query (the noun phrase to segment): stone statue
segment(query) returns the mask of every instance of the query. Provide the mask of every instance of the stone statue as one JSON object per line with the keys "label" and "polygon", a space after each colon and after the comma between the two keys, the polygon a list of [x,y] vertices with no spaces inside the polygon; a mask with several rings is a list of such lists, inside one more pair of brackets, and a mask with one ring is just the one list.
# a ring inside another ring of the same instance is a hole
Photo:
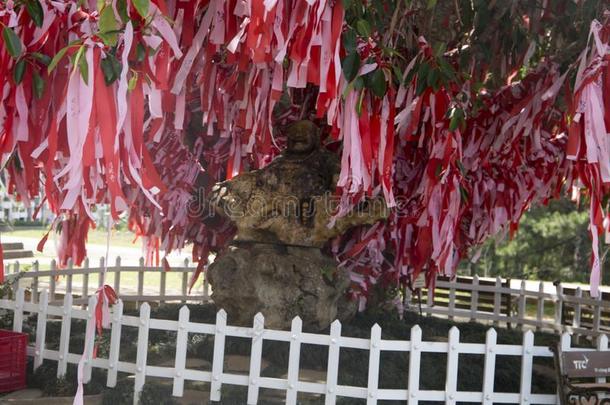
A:
{"label": "stone statue", "polygon": [[382,199],[372,199],[359,209],[337,219],[329,226],[337,208],[337,200],[333,197],[340,167],[337,155],[320,148],[319,129],[310,121],[301,121],[291,125],[287,131],[287,149],[265,168],[242,174],[230,180],[217,184],[214,189],[211,201],[218,213],[231,219],[237,227],[237,233],[231,247],[211,264],[208,273],[215,303],[227,311],[232,322],[249,325],[257,312],[263,312],[266,325],[272,328],[289,328],[293,317],[299,314],[305,326],[315,329],[323,329],[338,317],[346,317],[355,311],[355,306],[344,301],[345,292],[350,282],[348,275],[337,267],[333,259],[323,254],[320,248],[330,239],[357,225],[370,224],[387,217],[388,211]]}

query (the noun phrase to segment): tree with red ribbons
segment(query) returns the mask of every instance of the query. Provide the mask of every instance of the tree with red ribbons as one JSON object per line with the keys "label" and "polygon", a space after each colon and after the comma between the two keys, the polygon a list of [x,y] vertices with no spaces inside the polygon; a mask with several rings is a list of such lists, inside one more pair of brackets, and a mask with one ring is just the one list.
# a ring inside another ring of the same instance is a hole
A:
{"label": "tree with red ribbons", "polygon": [[336,192],[340,200],[338,217],[367,197],[381,195],[393,212],[386,221],[355,229],[328,244],[328,249],[352,276],[352,294],[364,305],[373,290],[389,292],[410,284],[423,271],[431,284],[439,273],[452,275],[460,260],[489,237],[517,232],[520,217],[532,204],[543,203],[573,189],[590,197],[593,294],[599,282],[598,236],[610,227],[606,205],[610,173],[610,17],[601,0],[518,0],[513,2],[410,0],[14,0],[0,3],[0,100],[0,158],[11,194],[28,204],[38,194],[57,216],[51,228],[60,234],[59,263],[84,260],[87,231],[94,226],[95,209],[108,203],[113,220],[128,215],[130,228],[145,240],[151,261],[160,249],[166,252],[191,244],[201,272],[210,253],[224,250],[234,231],[233,226],[200,206],[215,183],[266,165],[285,147],[284,128],[297,119],[311,119],[321,127],[323,146],[341,156],[341,169]]}

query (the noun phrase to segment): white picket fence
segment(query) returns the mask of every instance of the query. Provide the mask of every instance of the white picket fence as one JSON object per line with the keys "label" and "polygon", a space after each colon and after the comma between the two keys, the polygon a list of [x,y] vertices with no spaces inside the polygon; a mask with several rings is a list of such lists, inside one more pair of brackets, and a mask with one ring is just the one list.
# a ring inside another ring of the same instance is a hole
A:
{"label": "white picket fence", "polygon": [[[521,280],[520,288],[510,288],[509,283],[501,278],[491,279],[480,279],[476,277],[459,277],[453,281],[437,279],[435,291],[424,289],[421,309],[424,314],[440,316],[453,320],[487,321],[497,326],[515,326],[522,329],[532,328],[538,331],[563,332],[592,337],[610,333],[610,294],[601,295],[597,298],[591,298],[587,290],[568,288],[558,283],[553,292],[545,291],[544,283],[540,282],[535,289],[527,288],[532,285]],[[174,302],[209,302],[211,297],[211,289],[204,274],[189,295],[188,286],[195,269],[186,259],[182,266],[173,266],[169,272],[163,267],[146,266],[141,258],[138,266],[126,266],[121,264],[121,258],[117,257],[113,265],[107,266],[107,273],[112,279],[111,285],[124,302],[134,302],[138,305],[143,302],[155,303]],[[31,269],[20,273],[20,265],[18,261],[7,266],[6,275],[8,279],[20,274],[20,286],[28,289],[33,302],[37,302],[42,289],[48,289],[50,304],[61,304],[64,294],[72,293],[74,305],[86,305],[89,295],[101,286],[105,260],[101,258],[97,267],[90,267],[90,262],[87,258],[81,268],[73,267],[70,263],[67,269],[58,269],[53,260],[49,270],[39,270],[37,261],[33,263]],[[417,297],[407,292],[404,298],[406,305],[418,309]],[[180,280],[180,287],[167,288],[169,277]],[[533,305],[535,313],[530,312]],[[123,280],[129,277],[128,283]],[[552,307],[552,311],[544,310]]]}
{"label": "white picket fence", "polygon": [[[257,404],[260,388],[267,388],[285,391],[286,404],[296,405],[298,392],[323,395],[327,405],[335,404],[337,397],[366,399],[367,404],[375,404],[381,400],[402,400],[414,405],[422,401],[442,401],[449,405],[459,402],[494,403],[555,404],[556,395],[531,393],[534,357],[553,357],[549,347],[534,346],[534,334],[531,330],[523,332],[523,343],[519,345],[498,344],[494,328],[488,330],[485,343],[460,343],[460,331],[456,326],[451,329],[446,342],[423,341],[420,326],[413,326],[410,341],[381,339],[381,328],[377,325],[372,327],[369,339],[342,336],[340,321],[333,322],[329,335],[302,333],[302,322],[298,317],[294,319],[290,332],[264,329],[264,318],[260,313],[255,317],[252,328],[228,326],[226,313],[222,310],[217,313],[216,324],[189,322],[189,307],[182,306],[178,320],[150,319],[150,307],[147,303],[141,304],[139,317],[123,315],[123,302],[119,301],[112,309],[109,358],[93,358],[93,341],[86,341],[83,350],[75,354],[69,351],[71,319],[82,319],[89,324],[94,322],[95,295],[90,298],[86,309],[75,308],[71,293],[66,295],[62,306],[49,305],[49,294],[43,290],[37,303],[25,301],[24,289],[19,289],[14,300],[0,299],[0,307],[14,312],[13,330],[22,331],[24,316],[37,313],[36,340],[27,352],[34,358],[34,367],[39,367],[44,360],[57,361],[57,375],[64,375],[68,364],[77,364],[84,354],[84,375],[86,383],[90,380],[93,367],[107,370],[107,387],[115,387],[118,372],[134,375],[134,387],[136,403],[147,377],[158,377],[173,380],[173,395],[179,397],[183,395],[185,381],[209,382],[211,387],[210,400],[220,400],[222,384],[228,384],[248,387],[247,404]],[[409,352],[408,389],[378,389],[380,358],[383,351]],[[338,385],[340,351],[346,348],[369,351],[368,384],[364,387]],[[306,344],[328,346],[328,366],[325,382],[300,381],[299,366],[301,346]],[[273,378],[261,376],[262,349],[264,340],[289,342],[288,378]],[[147,364],[149,332],[157,330],[176,332],[176,353],[174,367],[161,367]],[[214,335],[213,363],[209,371],[186,369],[187,340],[189,333]],[[421,390],[419,378],[422,353],[446,353],[446,381],[444,390]],[[248,376],[223,371],[226,337],[251,338],[250,366]],[[497,356],[518,356],[521,360],[520,386],[520,393],[493,392]],[[460,362],[460,354],[484,355],[484,366],[482,392],[457,391],[457,381],[460,368],[469,366]],[[134,363],[119,360],[122,327],[138,327],[137,357]],[[61,332],[58,350],[51,350],[45,347],[46,325],[49,319],[61,319]],[[597,340],[598,350],[608,350],[608,337],[602,334]],[[561,340],[564,352],[571,350],[570,334],[564,333]]]}
{"label": "white picket fence", "polygon": [[[210,295],[210,287],[206,279],[202,276],[190,295],[188,289],[192,275],[196,271],[196,267],[191,266],[187,258],[181,266],[173,266],[168,272],[163,266],[145,266],[144,258],[139,258],[139,266],[126,266],[121,264],[121,257],[117,257],[113,265],[109,264],[106,270],[107,277],[112,279],[111,285],[117,294],[123,301],[140,303],[145,302],[208,302]],[[51,304],[60,303],[64,294],[71,293],[74,297],[74,305],[86,305],[90,294],[96,291],[103,283],[102,275],[105,268],[104,258],[100,257],[98,267],[90,267],[90,261],[87,257],[83,263],[82,267],[75,267],[69,262],[67,268],[58,269],[55,259],[51,261],[49,270],[39,270],[38,262],[34,261],[30,270],[21,272],[21,266],[18,261],[7,265],[6,276],[8,280],[19,275],[19,285],[28,288],[32,294],[33,301],[37,302],[39,294],[44,289],[48,290]],[[169,277],[181,279],[180,288],[167,288]],[[137,280],[135,284],[131,283],[127,286],[122,281],[131,274],[137,274]],[[151,277],[155,277],[154,281],[150,282]],[[73,282],[76,277],[79,283]]]}

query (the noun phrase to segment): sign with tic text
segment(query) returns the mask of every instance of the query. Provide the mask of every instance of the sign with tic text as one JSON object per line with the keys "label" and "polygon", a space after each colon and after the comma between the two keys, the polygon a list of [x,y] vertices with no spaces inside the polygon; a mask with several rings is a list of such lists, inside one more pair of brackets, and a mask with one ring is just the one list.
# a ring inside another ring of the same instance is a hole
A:
{"label": "sign with tic text", "polygon": [[571,351],[562,353],[563,361],[563,372],[569,377],[603,377],[610,376],[610,352],[590,351]]}

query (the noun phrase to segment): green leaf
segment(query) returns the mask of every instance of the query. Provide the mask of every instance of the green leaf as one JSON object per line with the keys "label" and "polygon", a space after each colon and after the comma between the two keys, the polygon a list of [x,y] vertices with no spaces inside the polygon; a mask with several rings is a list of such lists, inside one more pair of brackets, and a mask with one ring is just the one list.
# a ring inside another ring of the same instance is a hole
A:
{"label": "green leaf", "polygon": [[112,65],[112,63],[109,58],[109,54],[105,59],[102,59],[100,64],[102,71],[104,75],[104,79],[106,84],[109,85],[114,82],[117,78],[115,75]]}
{"label": "green leaf", "polygon": [[353,85],[354,89],[358,91],[362,90],[365,86],[365,82],[362,76],[358,76],[353,82]]}
{"label": "green leaf", "polygon": [[130,20],[127,9],[127,1],[125,0],[117,0],[116,6],[119,16],[120,17],[122,22],[125,23]]}
{"label": "green leaf", "polygon": [[438,59],[439,66],[442,74],[450,81],[455,81],[456,77],[454,69],[447,61],[445,58],[442,57]]}
{"label": "green leaf", "polygon": [[361,63],[359,54],[356,52],[352,52],[343,59],[342,64],[343,71],[347,81],[350,82],[355,78],[360,68],[360,63]]}
{"label": "green leaf", "polygon": [[65,55],[68,50],[74,44],[71,44],[61,49],[53,58],[48,66],[47,71],[48,69],[48,73],[52,72],[59,62]]}
{"label": "green leaf", "polygon": [[387,90],[387,85],[386,81],[385,76],[382,69],[378,69],[372,73],[371,80],[370,85],[371,83],[371,89],[374,95],[380,98],[384,96]]}
{"label": "green leaf", "polygon": [[26,63],[25,59],[20,59],[16,64],[13,71],[13,78],[16,84],[18,84],[22,82],[24,75],[25,71]]}
{"label": "green leaf", "polygon": [[424,92],[427,87],[427,83],[428,73],[430,69],[430,65],[426,62],[423,62],[420,66],[417,73],[417,82],[416,95],[420,95],[424,93]]}
{"label": "green leaf", "polygon": [[138,43],[136,47],[136,58],[138,62],[143,62],[145,58],[146,54],[146,48],[140,43]]}
{"label": "green leaf", "polygon": [[427,77],[427,87],[432,87],[435,91],[438,90],[438,83],[440,74],[438,69],[433,68],[429,70]]}
{"label": "green leaf", "polygon": [[[83,54],[79,59],[78,63],[78,67],[80,71],[80,73],[85,83],[88,83],[88,73],[89,75],[88,68],[88,63],[86,58]],[[83,47],[80,49],[84,49],[84,45]]]}
{"label": "green leaf", "polygon": [[42,98],[43,92],[44,94],[45,83],[43,79],[39,74],[38,72],[34,71],[33,75],[33,79],[32,86],[35,97],[39,99]]}
{"label": "green leaf", "polygon": [[105,84],[109,85],[119,78],[122,68],[121,64],[113,54],[108,53],[106,58],[102,59],[101,64],[101,68],[104,74]]}
{"label": "green leaf", "polygon": [[434,52],[434,56],[437,58],[441,57],[445,52],[446,51],[447,43],[445,42],[440,42],[435,44],[433,54]]}
{"label": "green leaf", "polygon": [[345,50],[349,53],[354,52],[356,51],[357,43],[357,36],[353,29],[347,29],[343,34],[343,43]]}
{"label": "green leaf", "polygon": [[403,73],[398,65],[392,65],[392,67],[393,77],[396,82],[396,83],[400,84],[400,80],[402,79]]}
{"label": "green leaf", "polygon": [[457,108],[454,108],[451,113],[451,118],[449,126],[449,131],[454,131],[458,129],[458,127],[462,125],[464,121],[464,113],[461,109]]}
{"label": "green leaf", "polygon": [[148,15],[150,0],[133,0],[132,3],[142,18],[146,18]]}
{"label": "green leaf", "polygon": [[101,11],[99,20],[98,25],[100,32],[98,35],[100,36],[106,45],[111,46],[111,47],[116,45],[118,37],[117,35],[119,26],[115,18],[114,12],[111,6],[106,6]]}
{"label": "green leaf", "polygon": [[363,91],[361,91],[356,106],[356,111],[359,117],[362,113],[362,108],[365,92]]}
{"label": "green leaf", "polygon": [[5,26],[2,33],[3,39],[8,52],[13,58],[17,58],[21,55],[22,47],[21,41],[14,31],[6,26]]}
{"label": "green leaf", "polygon": [[41,5],[38,0],[28,0],[26,3],[26,8],[27,12],[30,16],[34,22],[37,27],[42,27],[44,13]]}
{"label": "green leaf", "polygon": [[359,34],[363,37],[367,38],[370,36],[371,32],[371,27],[370,23],[366,20],[364,19],[359,19],[356,24],[356,28]]}
{"label": "green leaf", "polygon": [[436,4],[437,4],[437,0],[428,0],[427,3],[427,9],[429,10],[435,8]]}
{"label": "green leaf", "polygon": [[352,5],[354,1],[355,0],[342,0],[342,3],[345,10],[349,9]]}
{"label": "green leaf", "polygon": [[459,187],[461,198],[463,202],[468,202],[469,200],[469,196],[467,190],[460,185]]}
{"label": "green leaf", "polygon": [[133,72],[133,74],[131,78],[129,79],[128,84],[128,89],[129,91],[133,91],[135,88],[137,83],[138,77],[138,76],[137,72]]}
{"label": "green leaf", "polygon": [[51,61],[51,58],[47,55],[41,53],[35,52],[34,52],[30,54],[32,57],[41,63],[46,66],[50,65]]}

